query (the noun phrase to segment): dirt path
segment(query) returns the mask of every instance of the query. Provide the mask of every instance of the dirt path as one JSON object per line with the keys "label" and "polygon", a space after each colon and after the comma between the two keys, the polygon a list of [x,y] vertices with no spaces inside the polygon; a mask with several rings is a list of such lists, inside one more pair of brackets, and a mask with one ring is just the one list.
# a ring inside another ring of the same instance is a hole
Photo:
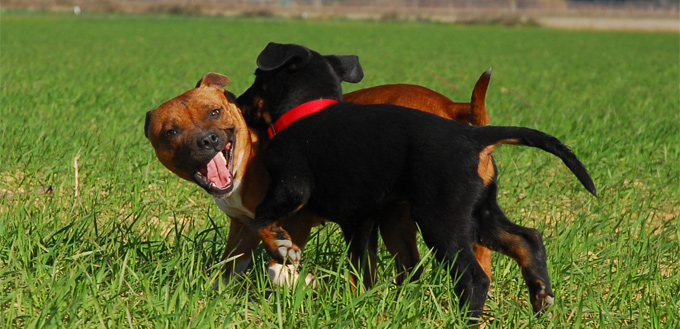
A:
{"label": "dirt path", "polygon": [[605,30],[657,31],[680,32],[680,19],[662,18],[619,18],[597,17],[550,17],[546,16],[537,18],[538,23],[542,26],[553,28],[576,29]]}

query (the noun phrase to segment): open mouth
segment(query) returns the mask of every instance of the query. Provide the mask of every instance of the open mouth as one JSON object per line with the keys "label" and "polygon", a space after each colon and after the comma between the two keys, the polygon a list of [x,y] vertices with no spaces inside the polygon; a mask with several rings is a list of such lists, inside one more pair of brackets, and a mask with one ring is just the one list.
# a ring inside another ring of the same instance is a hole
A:
{"label": "open mouth", "polygon": [[224,148],[213,156],[208,163],[198,167],[196,172],[194,175],[194,180],[209,193],[215,195],[222,195],[230,192],[233,188],[233,151],[234,147],[233,136],[227,142]]}

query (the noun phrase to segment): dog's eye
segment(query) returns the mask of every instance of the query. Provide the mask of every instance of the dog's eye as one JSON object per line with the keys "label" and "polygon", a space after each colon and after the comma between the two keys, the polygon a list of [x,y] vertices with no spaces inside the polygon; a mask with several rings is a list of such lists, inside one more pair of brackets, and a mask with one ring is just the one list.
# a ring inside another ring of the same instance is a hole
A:
{"label": "dog's eye", "polygon": [[210,114],[213,117],[217,117],[221,114],[222,110],[223,109],[213,109]]}
{"label": "dog's eye", "polygon": [[176,129],[170,129],[166,131],[165,134],[166,137],[171,137],[175,136],[178,132]]}

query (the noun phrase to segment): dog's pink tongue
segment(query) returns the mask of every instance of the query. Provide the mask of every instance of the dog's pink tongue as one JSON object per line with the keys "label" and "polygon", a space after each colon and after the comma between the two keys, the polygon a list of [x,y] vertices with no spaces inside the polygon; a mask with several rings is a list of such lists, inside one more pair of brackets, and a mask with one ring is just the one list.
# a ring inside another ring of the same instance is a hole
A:
{"label": "dog's pink tongue", "polygon": [[207,165],[207,176],[210,181],[213,182],[216,188],[224,188],[228,186],[231,182],[232,178],[230,173],[227,167],[226,161],[222,153],[223,152],[218,152],[210,161]]}

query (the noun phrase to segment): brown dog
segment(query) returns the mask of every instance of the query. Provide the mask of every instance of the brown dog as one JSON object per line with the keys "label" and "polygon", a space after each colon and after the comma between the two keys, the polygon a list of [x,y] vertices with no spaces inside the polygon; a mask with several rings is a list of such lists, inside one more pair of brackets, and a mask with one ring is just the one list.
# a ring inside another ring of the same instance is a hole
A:
{"label": "brown dog", "polygon": [[[269,180],[263,165],[264,148],[267,140],[266,133],[248,127],[235,104],[235,96],[223,88],[230,82],[228,77],[215,73],[209,73],[200,80],[196,87],[164,103],[155,110],[146,113],[145,134],[150,141],[160,162],[179,177],[197,184],[213,196],[220,209],[230,217],[230,228],[223,259],[236,258],[225,265],[225,281],[233,275],[243,273],[250,262],[252,254],[260,243],[260,237],[247,226],[254,216],[255,208],[264,196]],[[295,215],[303,229],[290,228],[296,242],[304,246],[311,228],[319,222],[314,216]],[[269,273],[280,273],[281,265],[273,263]],[[283,284],[287,278],[271,277],[276,284]]]}
{"label": "brown dog", "polygon": [[[146,115],[145,132],[162,164],[183,179],[196,183],[214,197],[217,204],[231,219],[223,261],[235,256],[234,262],[228,262],[225,266],[225,280],[245,271],[261,239],[249,225],[254,216],[255,208],[264,197],[269,181],[264,165],[264,150],[268,141],[266,132],[246,126],[242,116],[235,115],[235,96],[223,88],[229,83],[228,77],[210,72],[194,88],[166,102]],[[369,88],[344,95],[348,101],[367,104],[389,102],[428,110],[441,116],[477,125],[488,125],[488,115],[485,110],[484,99],[490,77],[490,70],[481,76],[474,89],[471,103],[457,103],[429,89],[412,85],[388,85]],[[409,216],[407,205],[399,205],[383,216],[392,218],[389,225],[380,226],[380,230],[386,247],[396,258],[397,265],[400,270],[398,281],[403,281],[405,275],[417,265],[420,259],[416,244],[416,228]],[[311,228],[322,221],[303,209],[282,223],[296,245],[303,248],[309,237]],[[275,284],[285,284],[297,279],[296,271],[282,271],[282,265],[272,261],[269,270],[270,277]],[[480,246],[474,250],[479,261],[489,277],[491,268],[490,250]],[[371,258],[371,268],[375,268],[375,258]],[[414,278],[420,276],[418,272],[413,274]]]}

